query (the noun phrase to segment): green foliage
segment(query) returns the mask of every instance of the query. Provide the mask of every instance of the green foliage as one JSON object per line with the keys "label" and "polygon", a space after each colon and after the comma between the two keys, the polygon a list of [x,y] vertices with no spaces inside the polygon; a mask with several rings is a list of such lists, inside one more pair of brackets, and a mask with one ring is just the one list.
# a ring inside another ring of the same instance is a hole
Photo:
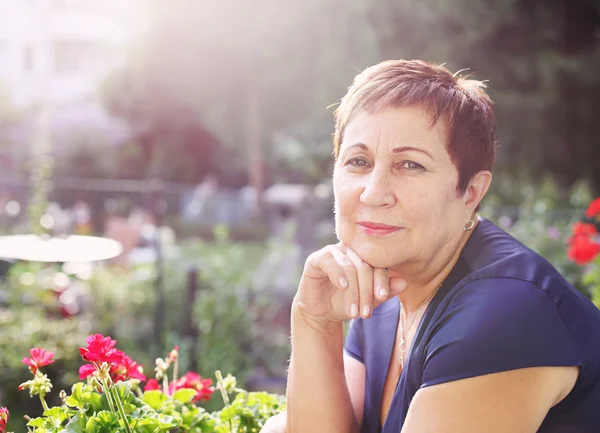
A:
{"label": "green foliage", "polygon": [[[495,102],[501,147],[497,166],[498,172],[536,184],[543,173],[552,173],[565,188],[581,177],[588,179],[596,190],[600,188],[599,149],[595,141],[600,131],[593,113],[600,111],[598,93],[600,56],[597,47],[596,29],[600,21],[598,2],[561,0],[548,3],[511,0],[485,2],[424,0],[417,3],[409,0],[350,0],[342,3],[337,0],[308,0],[284,7],[276,0],[263,1],[260,8],[227,2],[182,0],[176,8],[157,2],[147,36],[130,57],[130,62],[107,82],[103,93],[108,108],[141,132],[135,143],[143,148],[160,146],[181,157],[178,164],[187,172],[190,152],[184,145],[186,128],[195,123],[209,130],[224,148],[234,149],[235,158],[214,158],[212,168],[225,175],[247,164],[251,142],[261,143],[269,179],[316,181],[330,175],[332,112],[357,72],[384,59],[415,58],[446,64],[453,70],[468,68],[478,79],[489,80],[490,93]],[[156,150],[154,160],[163,161],[162,154]]]}
{"label": "green foliage", "polygon": [[275,329],[268,319],[280,308],[268,295],[257,290],[251,284],[259,263],[263,258],[262,247],[259,255],[256,246],[232,243],[229,239],[227,232],[218,233],[214,236],[220,240],[216,243],[195,242],[182,247],[185,256],[198,257],[201,283],[194,310],[194,314],[199,333],[198,363],[203,371],[214,371],[218,369],[237,372],[238,378],[242,384],[255,367],[261,366],[271,375],[285,375],[286,360],[289,355],[289,343],[286,329]]}
{"label": "green foliage", "polygon": [[[191,359],[195,356],[199,372],[206,375],[218,368],[228,371],[236,371],[241,384],[258,368],[268,375],[284,376],[289,354],[289,341],[285,329],[274,329],[269,318],[279,307],[271,298],[254,292],[252,281],[256,269],[264,254],[264,245],[232,242],[226,229],[221,228],[212,235],[213,242],[189,239],[172,251],[166,251],[164,281],[165,298],[162,343],[154,335],[153,320],[156,303],[154,280],[156,275],[153,265],[140,265],[130,268],[112,267],[96,268],[89,283],[86,305],[93,306],[74,319],[64,319],[53,313],[56,300],[52,290],[53,276],[58,268],[29,264],[14,265],[3,287],[8,295],[10,308],[0,310],[0,366],[0,383],[4,404],[14,408],[15,415],[20,409],[33,416],[40,406],[15,390],[19,384],[28,380],[28,370],[20,363],[32,347],[42,347],[55,353],[58,360],[45,369],[55,385],[49,397],[54,402],[59,392],[77,379],[77,370],[83,363],[77,351],[90,333],[99,332],[119,340],[119,346],[141,365],[153,365],[155,353],[168,353],[176,343],[180,345],[180,369],[189,369]],[[197,336],[185,334],[184,313],[187,307],[187,271],[192,267],[197,267],[199,277],[198,292],[193,310],[193,326]],[[218,401],[211,401],[205,406],[210,410],[220,409]],[[152,376],[152,369],[145,374]]]}
{"label": "green foliage", "polygon": [[[132,430],[139,433],[179,432],[210,433],[258,432],[269,418],[286,409],[284,396],[259,392],[248,392],[242,389],[235,389],[236,397],[221,410],[210,413],[192,402],[197,391],[189,389],[179,389],[171,397],[157,390],[146,391],[135,396],[130,382],[120,382],[108,389],[111,395],[121,400],[126,421]],[[112,411],[105,394],[92,385],[79,382],[72,386],[71,394],[65,397],[62,405],[53,407],[43,412],[42,416],[30,419],[26,425],[35,433],[110,433],[126,431],[123,419],[119,414]]]}
{"label": "green foliage", "polygon": [[[213,233],[214,242],[191,240],[179,244],[177,251],[166,255],[164,267],[165,302],[162,306],[164,317],[164,346],[155,348],[156,341],[153,331],[153,317],[156,299],[154,286],[155,270],[152,265],[137,266],[133,271],[113,268],[98,271],[93,281],[93,329],[106,333],[118,339],[120,346],[139,362],[146,364],[150,362],[148,345],[153,353],[166,353],[177,343],[180,347],[182,368],[187,368],[193,356],[202,372],[208,373],[217,369],[235,371],[242,384],[255,367],[263,366],[269,374],[283,375],[288,353],[288,341],[283,330],[272,329],[262,318],[267,317],[280,307],[269,298],[256,292],[251,284],[255,271],[264,254],[264,246],[257,244],[231,242],[227,230],[218,230]],[[183,323],[188,305],[187,271],[196,267],[198,274],[198,290],[192,312],[192,325],[198,340],[187,334],[189,323]]]}
{"label": "green foliage", "polygon": [[586,270],[582,278],[582,284],[586,286],[591,294],[591,299],[599,309],[600,307],[600,256],[598,256],[592,264],[586,268]]}
{"label": "green foliage", "polygon": [[[2,336],[0,340],[0,384],[5,391],[16,387],[27,379],[24,375],[27,371],[21,363],[22,358],[29,355],[29,348],[42,346],[55,353],[60,360],[48,367],[48,374],[56,382],[60,383],[72,381],[76,378],[76,372],[81,362],[77,350],[85,340],[89,330],[84,322],[63,318],[54,311],[56,298],[52,290],[55,271],[43,265],[26,263],[20,263],[12,267],[6,281],[0,287],[9,296],[10,308],[0,308],[0,332]],[[4,396],[8,404],[18,401],[14,394],[6,392]]]}
{"label": "green foliage", "polygon": [[281,396],[276,395],[263,392],[247,392],[243,390],[237,394],[231,405],[224,408],[218,413],[218,421],[220,425],[215,431],[220,433],[237,432],[259,432],[267,420],[285,409],[285,399]]}

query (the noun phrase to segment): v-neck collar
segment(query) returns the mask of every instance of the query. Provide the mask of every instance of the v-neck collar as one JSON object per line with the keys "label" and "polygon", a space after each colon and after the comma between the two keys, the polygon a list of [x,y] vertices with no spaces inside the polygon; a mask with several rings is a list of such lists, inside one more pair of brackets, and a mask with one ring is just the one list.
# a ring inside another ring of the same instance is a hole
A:
{"label": "v-neck collar", "polygon": [[[386,313],[386,317],[382,324],[381,332],[385,335],[384,355],[382,359],[387,359],[386,368],[382,368],[383,374],[379,375],[376,389],[377,408],[376,425],[379,432],[385,432],[393,408],[399,405],[400,394],[406,394],[406,376],[410,370],[410,362],[413,352],[413,348],[420,344],[431,320],[441,302],[455,285],[471,272],[461,252],[458,260],[438,291],[427,306],[420,320],[396,385],[388,413],[385,421],[381,427],[381,407],[385,383],[392,358],[393,350],[398,330],[398,317],[400,309],[400,301],[397,297],[387,302],[393,302]],[[484,221],[480,221],[472,235],[463,248],[465,250]]]}

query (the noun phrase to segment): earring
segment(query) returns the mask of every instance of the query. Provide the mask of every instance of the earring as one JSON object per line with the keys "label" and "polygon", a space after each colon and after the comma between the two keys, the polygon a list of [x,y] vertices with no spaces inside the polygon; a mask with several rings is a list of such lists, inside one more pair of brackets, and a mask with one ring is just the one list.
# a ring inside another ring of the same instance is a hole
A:
{"label": "earring", "polygon": [[468,231],[472,230],[475,224],[474,218],[472,218],[467,224],[464,228],[464,231]]}

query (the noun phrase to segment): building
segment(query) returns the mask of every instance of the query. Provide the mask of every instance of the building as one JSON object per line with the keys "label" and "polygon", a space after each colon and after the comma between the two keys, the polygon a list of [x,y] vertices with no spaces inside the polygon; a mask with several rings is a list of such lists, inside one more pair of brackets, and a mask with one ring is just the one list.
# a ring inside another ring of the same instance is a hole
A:
{"label": "building", "polygon": [[39,137],[38,122],[39,109],[43,107],[50,113],[49,133],[52,153],[57,154],[89,137],[95,137],[97,142],[117,144],[129,139],[129,128],[123,121],[112,117],[104,110],[98,90],[106,75],[120,66],[127,58],[128,51],[147,22],[146,8],[138,6],[152,2],[138,0],[0,0],[0,99],[4,97],[21,114],[19,124],[0,129],[0,155],[11,160],[14,167],[31,153],[31,144]]}
{"label": "building", "polygon": [[14,104],[19,107],[31,107],[45,102],[57,107],[92,99],[103,77],[125,60],[127,49],[133,41],[142,24],[142,9],[136,8],[138,0],[0,0],[0,82]]}

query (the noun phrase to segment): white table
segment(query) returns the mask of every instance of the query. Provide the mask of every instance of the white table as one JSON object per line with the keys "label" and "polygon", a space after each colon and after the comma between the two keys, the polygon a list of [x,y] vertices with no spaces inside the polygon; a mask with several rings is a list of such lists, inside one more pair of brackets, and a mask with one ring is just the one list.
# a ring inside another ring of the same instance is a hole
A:
{"label": "white table", "polygon": [[115,240],[101,237],[73,235],[62,237],[50,237],[27,234],[25,235],[18,235],[0,236],[0,258],[18,260],[53,263],[62,262],[90,262],[106,260],[119,256],[123,250],[122,244]]}

